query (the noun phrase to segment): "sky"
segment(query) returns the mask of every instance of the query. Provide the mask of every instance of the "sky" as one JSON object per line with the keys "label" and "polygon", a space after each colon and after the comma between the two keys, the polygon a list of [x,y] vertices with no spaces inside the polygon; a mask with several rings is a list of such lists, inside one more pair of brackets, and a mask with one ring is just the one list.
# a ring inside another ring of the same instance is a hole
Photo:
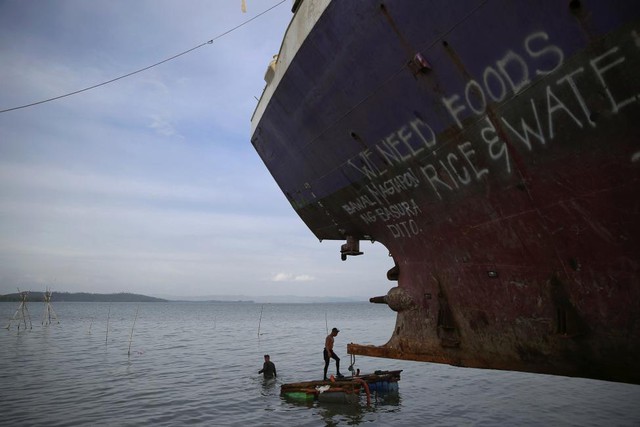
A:
{"label": "sky", "polygon": [[[393,284],[386,279],[386,271],[394,264],[381,244],[361,243],[365,255],[340,261],[340,241],[318,241],[293,210],[250,143],[250,119],[265,84],[263,75],[272,56],[277,53],[291,16],[291,0],[246,0],[246,13],[242,13],[242,0],[92,0],[21,1],[0,0],[0,110],[26,105],[81,90],[139,70],[201,45],[191,52],[140,73],[74,95],[28,107],[0,113],[0,295],[19,290],[98,293],[129,292],[158,296],[192,297],[217,295],[342,297],[362,299],[385,294]],[[217,37],[275,5],[274,9],[222,37]]]}

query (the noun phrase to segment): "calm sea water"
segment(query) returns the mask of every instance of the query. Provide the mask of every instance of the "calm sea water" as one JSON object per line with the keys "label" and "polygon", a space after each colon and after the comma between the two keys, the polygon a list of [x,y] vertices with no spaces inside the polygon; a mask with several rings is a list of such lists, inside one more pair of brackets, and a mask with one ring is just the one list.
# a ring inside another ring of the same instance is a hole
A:
{"label": "calm sea water", "polygon": [[[132,425],[309,425],[421,425],[454,426],[469,425],[640,426],[640,386],[591,380],[497,371],[455,368],[442,365],[360,357],[354,363],[363,373],[381,369],[404,369],[398,394],[374,397],[369,407],[364,398],[359,406],[321,403],[297,404],[280,398],[280,384],[322,378],[322,350],[327,326],[341,329],[335,344],[345,372],[351,361],[346,352],[346,343],[383,344],[390,336],[396,317],[387,307],[369,304],[301,304],[125,303],[60,303],[52,302],[61,324],[41,326],[43,303],[29,303],[33,329],[0,329],[0,424],[13,426]],[[267,352],[278,369],[278,380],[265,383],[258,373]],[[18,308],[18,303],[0,303],[0,318],[4,327]]]}

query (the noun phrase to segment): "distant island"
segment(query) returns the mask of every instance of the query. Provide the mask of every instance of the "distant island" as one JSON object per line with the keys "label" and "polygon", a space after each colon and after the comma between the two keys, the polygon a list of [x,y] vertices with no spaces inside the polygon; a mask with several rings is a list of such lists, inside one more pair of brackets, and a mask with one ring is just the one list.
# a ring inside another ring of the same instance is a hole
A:
{"label": "distant island", "polygon": [[[281,303],[298,304],[351,303],[364,303],[368,301],[352,297],[317,297],[288,295],[274,296],[255,296],[251,297],[242,295],[217,295],[195,296],[190,297],[169,295],[159,295],[155,297],[125,292],[105,294],[101,293],[73,292],[51,292],[51,302],[158,302],[181,303],[191,302],[198,303],[245,304],[276,304]],[[20,292],[0,295],[0,302],[21,302]],[[44,302],[44,292],[41,291],[29,291],[28,302]]]}
{"label": "distant island", "polygon": [[[56,292],[51,292],[51,300],[54,302],[168,302],[168,300],[142,295],[130,293],[123,293],[103,294],[79,292],[80,293]],[[21,297],[19,293],[11,293],[13,294],[0,295],[0,302],[17,302],[21,301]],[[28,301],[33,302],[44,302],[44,292],[33,291],[28,293]]]}

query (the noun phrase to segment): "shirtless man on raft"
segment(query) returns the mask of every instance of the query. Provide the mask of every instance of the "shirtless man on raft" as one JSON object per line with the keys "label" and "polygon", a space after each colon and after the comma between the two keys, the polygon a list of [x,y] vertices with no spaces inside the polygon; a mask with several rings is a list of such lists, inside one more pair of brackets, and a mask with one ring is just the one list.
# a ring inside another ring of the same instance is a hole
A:
{"label": "shirtless man on raft", "polygon": [[324,359],[325,363],[324,368],[324,380],[327,380],[327,373],[331,357],[336,361],[336,370],[338,379],[345,377],[339,372],[340,358],[333,352],[334,343],[334,339],[340,331],[334,327],[329,335],[325,338],[325,346],[323,352]]}

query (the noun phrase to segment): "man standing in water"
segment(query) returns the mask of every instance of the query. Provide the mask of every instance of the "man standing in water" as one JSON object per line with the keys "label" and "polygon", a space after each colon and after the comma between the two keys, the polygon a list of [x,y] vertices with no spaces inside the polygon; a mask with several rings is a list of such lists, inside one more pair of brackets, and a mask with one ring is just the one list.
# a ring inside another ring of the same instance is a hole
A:
{"label": "man standing in water", "polygon": [[325,340],[325,345],[323,353],[325,363],[324,370],[324,380],[327,380],[327,373],[331,357],[336,361],[336,367],[337,377],[341,378],[345,377],[339,372],[340,358],[333,352],[334,342],[334,338],[338,335],[339,331],[335,326]]}
{"label": "man standing in water", "polygon": [[276,368],[273,362],[270,361],[270,356],[267,354],[264,355],[264,360],[263,369],[260,370],[258,374],[263,373],[264,377],[264,379],[269,379],[277,377],[276,372]]}

